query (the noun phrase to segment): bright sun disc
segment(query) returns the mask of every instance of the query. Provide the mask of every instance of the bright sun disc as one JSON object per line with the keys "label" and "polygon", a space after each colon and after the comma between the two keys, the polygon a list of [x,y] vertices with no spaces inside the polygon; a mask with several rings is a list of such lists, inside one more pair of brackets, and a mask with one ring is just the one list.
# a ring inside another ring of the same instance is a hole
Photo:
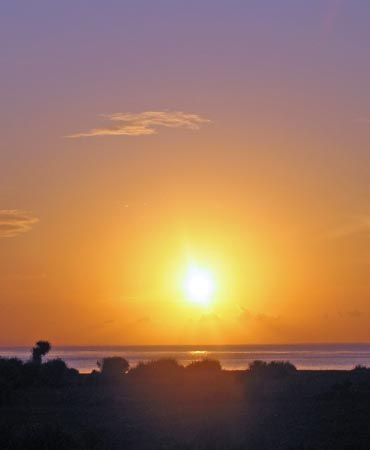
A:
{"label": "bright sun disc", "polygon": [[208,270],[196,267],[191,267],[189,270],[185,279],[185,289],[187,297],[190,301],[199,305],[205,306],[209,305],[210,301],[215,289],[215,283],[211,273]]}

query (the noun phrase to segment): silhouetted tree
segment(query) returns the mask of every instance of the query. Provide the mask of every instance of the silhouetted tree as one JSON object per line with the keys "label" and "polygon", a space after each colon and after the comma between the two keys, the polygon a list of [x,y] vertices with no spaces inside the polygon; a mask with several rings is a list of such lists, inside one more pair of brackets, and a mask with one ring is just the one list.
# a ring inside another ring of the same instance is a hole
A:
{"label": "silhouetted tree", "polygon": [[124,358],[116,356],[117,357],[111,357],[103,358],[102,362],[98,361],[97,364],[103,376],[112,379],[118,379],[128,371],[129,365],[128,361]]}
{"label": "silhouetted tree", "polygon": [[32,350],[32,362],[39,365],[42,363],[42,357],[48,353],[51,349],[51,344],[47,341],[38,341],[35,346]]}

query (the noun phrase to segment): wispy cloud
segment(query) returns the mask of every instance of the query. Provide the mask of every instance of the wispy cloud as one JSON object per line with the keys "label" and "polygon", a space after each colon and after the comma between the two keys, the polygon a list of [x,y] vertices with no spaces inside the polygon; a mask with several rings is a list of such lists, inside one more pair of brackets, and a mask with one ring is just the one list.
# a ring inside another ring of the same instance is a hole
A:
{"label": "wispy cloud", "polygon": [[343,238],[362,233],[370,233],[370,216],[364,215],[362,216],[355,217],[349,222],[333,230],[329,233],[329,237],[334,239]]}
{"label": "wispy cloud", "polygon": [[8,238],[13,237],[31,230],[32,226],[40,220],[29,212],[21,210],[13,210],[0,210],[0,238]]}
{"label": "wispy cloud", "polygon": [[204,118],[197,114],[186,113],[179,111],[147,111],[139,113],[117,113],[101,116],[110,122],[110,126],[95,128],[89,130],[85,132],[79,132],[71,134],[65,137],[72,138],[108,136],[140,136],[157,134],[160,127],[175,128],[182,128],[198,130],[202,124],[210,123],[210,120]]}

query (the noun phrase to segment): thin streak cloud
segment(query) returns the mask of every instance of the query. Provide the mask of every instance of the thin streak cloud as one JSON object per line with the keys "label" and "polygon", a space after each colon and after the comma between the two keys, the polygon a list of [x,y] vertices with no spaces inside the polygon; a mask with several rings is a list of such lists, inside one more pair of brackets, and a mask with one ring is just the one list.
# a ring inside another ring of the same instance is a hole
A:
{"label": "thin streak cloud", "polygon": [[331,231],[330,237],[334,239],[343,238],[350,236],[355,235],[362,233],[366,233],[370,232],[370,216],[363,216],[354,218],[351,222],[336,229]]}
{"label": "thin streak cloud", "polygon": [[210,120],[202,117],[198,114],[186,113],[179,111],[146,111],[139,113],[117,113],[101,116],[110,122],[110,126],[95,128],[89,130],[85,132],[80,132],[71,134],[65,137],[72,138],[108,136],[136,136],[153,135],[158,133],[158,128],[164,127],[169,128],[182,128],[194,130],[199,130],[202,124],[210,123]]}
{"label": "thin streak cloud", "polygon": [[30,231],[33,225],[37,223],[39,219],[29,212],[21,210],[13,209],[15,210],[0,210],[0,238],[7,238],[14,237],[20,234]]}

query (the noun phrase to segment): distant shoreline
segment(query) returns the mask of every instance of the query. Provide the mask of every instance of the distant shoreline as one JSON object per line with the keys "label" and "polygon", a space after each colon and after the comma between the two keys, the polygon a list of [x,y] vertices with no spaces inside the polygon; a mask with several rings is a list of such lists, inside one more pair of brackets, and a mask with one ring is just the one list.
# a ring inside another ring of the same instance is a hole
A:
{"label": "distant shoreline", "polygon": [[[359,365],[370,366],[370,344],[347,344],[286,344],[280,345],[276,344],[218,345],[137,345],[83,346],[79,345],[73,346],[53,346],[49,356],[47,357],[64,359],[69,367],[75,368],[82,373],[88,373],[97,368],[97,361],[109,356],[120,356],[126,358],[131,366],[135,366],[138,362],[143,361],[155,360],[163,358],[172,358],[178,360],[180,364],[187,364],[192,361],[201,359],[205,357],[219,360],[224,370],[245,370],[253,360],[273,361],[290,361],[300,370],[350,370]],[[0,356],[7,357],[16,357],[24,361],[29,358],[31,346],[0,346]]]}

